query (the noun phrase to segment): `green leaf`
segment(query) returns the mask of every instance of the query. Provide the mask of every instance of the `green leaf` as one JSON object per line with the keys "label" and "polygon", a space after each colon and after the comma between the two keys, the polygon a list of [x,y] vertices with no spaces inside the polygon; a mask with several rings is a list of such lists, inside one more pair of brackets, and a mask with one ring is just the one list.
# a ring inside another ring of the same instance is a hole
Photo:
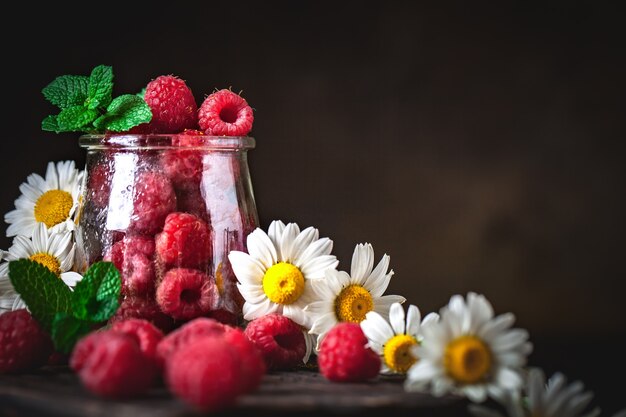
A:
{"label": "green leaf", "polygon": [[95,324],[92,322],[79,319],[70,314],[61,312],[56,314],[52,323],[51,332],[51,337],[57,351],[64,353],[71,353],[75,344],[79,339],[87,334],[94,328]]}
{"label": "green leaf", "polygon": [[75,318],[96,322],[104,321],[111,317],[117,310],[119,306],[118,300],[120,295],[121,283],[120,274],[113,264],[109,262],[98,262],[91,265],[81,280],[76,286],[72,295],[72,306]]}
{"label": "green leaf", "polygon": [[112,67],[108,66],[100,65],[93,69],[89,78],[88,97],[86,104],[87,107],[92,110],[100,107],[105,108],[110,104],[112,99],[113,77]]}
{"label": "green leaf", "polygon": [[142,88],[140,92],[135,94],[137,96],[143,99],[145,98],[146,88],[145,86],[144,88]]}
{"label": "green leaf", "polygon": [[42,91],[42,93],[46,99],[54,105],[62,109],[82,104],[84,103],[88,96],[88,90],[89,78],[85,76],[65,75],[57,78],[45,87]]}
{"label": "green leaf", "polygon": [[98,129],[107,129],[113,131],[125,131],[140,124],[149,122],[152,118],[152,114],[150,108],[144,100],[136,95],[123,95],[114,99],[107,108],[107,113],[99,118],[94,122],[94,126]]}
{"label": "green leaf", "polygon": [[60,131],[56,115],[48,115],[42,122],[42,130],[47,131],[58,132]]}
{"label": "green leaf", "polygon": [[9,262],[9,276],[14,288],[25,302],[34,318],[41,324],[44,329],[50,331],[54,317],[57,312],[71,312],[71,297],[72,293],[65,283],[46,267],[34,261],[27,259],[21,259]]}
{"label": "green leaf", "polygon": [[67,108],[61,111],[57,117],[57,120],[59,131],[77,131],[88,130],[85,128],[94,121],[99,114],[97,110],[87,108],[81,105]]}

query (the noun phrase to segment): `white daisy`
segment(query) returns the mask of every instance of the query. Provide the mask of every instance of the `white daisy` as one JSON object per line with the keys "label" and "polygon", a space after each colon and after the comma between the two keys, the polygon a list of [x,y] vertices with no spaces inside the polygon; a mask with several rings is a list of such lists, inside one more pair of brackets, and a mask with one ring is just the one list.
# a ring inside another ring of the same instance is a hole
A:
{"label": "white daisy", "polygon": [[311,283],[314,293],[314,301],[309,304],[305,310],[310,315],[313,322],[310,333],[318,336],[318,348],[324,335],[339,322],[346,322],[361,323],[365,318],[367,313],[371,311],[377,312],[387,319],[390,307],[394,302],[403,303],[406,298],[395,295],[384,295],[394,271],[387,272],[389,265],[390,257],[385,254],[375,269],[373,268],[374,258],[374,251],[370,243],[356,245],[353,256],[350,275],[343,271],[330,270],[326,271],[324,280],[316,280]]}
{"label": "white daisy", "polygon": [[[594,417],[600,415],[600,409],[596,407],[592,411],[585,412],[593,397],[591,392],[584,392],[584,385],[578,381],[568,385],[565,377],[560,372],[552,376],[546,385],[545,376],[542,370],[535,368],[531,368],[525,381],[524,396],[515,391],[502,391],[497,399],[506,409],[506,417],[529,417],[533,416],[550,417]],[[504,417],[504,415],[494,410],[481,406],[471,405],[468,410],[477,417]]]}
{"label": "white daisy", "polygon": [[32,238],[16,236],[10,249],[5,255],[5,259],[0,266],[0,312],[10,311],[21,308],[25,308],[23,301],[11,284],[8,274],[8,262],[20,259],[30,259],[45,266],[62,280],[67,285],[72,289],[82,278],[81,274],[71,271],[74,261],[75,245],[72,240],[72,232],[68,231],[51,233],[42,222],[36,225]]}
{"label": "white daisy", "polygon": [[11,211],[5,215],[5,221],[10,224],[7,229],[7,236],[21,235],[30,237],[33,233],[36,223],[41,222],[54,231],[60,231],[66,228],[74,229],[73,217],[79,200],[80,188],[82,186],[83,172],[76,169],[74,161],[66,161],[55,164],[52,162],[48,163],[45,179],[35,173],[28,176],[26,182],[21,184],[19,188],[22,194],[15,202],[16,209]]}
{"label": "white daisy", "polygon": [[484,401],[488,394],[495,395],[500,389],[519,390],[522,384],[521,367],[525,364],[527,355],[532,351],[532,346],[528,341],[528,331],[521,329],[510,329],[515,319],[513,314],[509,313],[494,317],[492,306],[484,296],[469,292],[466,300],[458,295],[452,297],[448,305],[440,310],[441,317],[438,322],[422,329],[424,339],[421,345],[413,348],[420,361],[408,371],[405,389],[409,391],[429,389],[434,395],[439,396],[449,392],[466,396],[474,402]]}
{"label": "white daisy", "polygon": [[394,373],[405,374],[417,362],[418,358],[412,354],[411,348],[422,342],[421,326],[427,326],[439,319],[437,313],[431,313],[426,316],[422,323],[419,309],[414,305],[409,305],[406,321],[403,307],[398,303],[393,303],[389,311],[389,321],[385,320],[381,315],[373,311],[368,312],[365,319],[360,324],[363,331],[369,341],[369,346],[381,356],[381,373],[388,374]]}
{"label": "white daisy", "polygon": [[[280,221],[273,221],[270,226],[267,234],[258,228],[247,237],[248,253],[237,251],[230,251],[229,258],[233,270],[239,282],[237,287],[245,300],[243,308],[244,320],[252,320],[271,313],[278,313],[290,318],[308,331],[311,324],[303,309],[313,299],[310,282],[323,278],[326,269],[335,269],[338,264],[336,257],[330,254],[334,243],[328,238],[319,238],[319,231],[311,226],[301,231],[296,223],[285,224]],[[311,343],[309,336],[305,335],[308,347]]]}

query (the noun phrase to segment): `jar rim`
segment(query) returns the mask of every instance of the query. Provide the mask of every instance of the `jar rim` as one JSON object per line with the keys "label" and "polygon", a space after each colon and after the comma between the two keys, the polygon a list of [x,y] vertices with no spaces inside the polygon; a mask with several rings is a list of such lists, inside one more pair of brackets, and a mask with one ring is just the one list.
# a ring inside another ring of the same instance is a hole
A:
{"label": "jar rim", "polygon": [[179,137],[193,138],[194,146],[185,146],[185,149],[214,150],[246,150],[255,148],[256,142],[253,137],[245,136],[222,136],[200,135],[176,134],[128,134],[124,133],[116,134],[84,134],[79,137],[79,146],[88,149],[167,149],[173,147],[178,147],[176,143]]}

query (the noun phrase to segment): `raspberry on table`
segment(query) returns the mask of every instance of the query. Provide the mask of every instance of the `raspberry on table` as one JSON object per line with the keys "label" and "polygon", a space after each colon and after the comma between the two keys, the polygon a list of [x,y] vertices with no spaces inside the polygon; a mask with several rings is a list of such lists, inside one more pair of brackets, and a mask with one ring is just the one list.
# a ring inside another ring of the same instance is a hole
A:
{"label": "raspberry on table", "polygon": [[197,105],[192,92],[186,84],[184,80],[171,75],[160,76],[148,83],[144,96],[145,100],[152,112],[152,120],[148,123],[151,133],[176,133],[181,132],[186,129],[195,129],[197,126]]}
{"label": "raspberry on table", "polygon": [[207,318],[199,317],[186,323],[179,328],[166,335],[157,346],[157,357],[160,363],[164,364],[169,356],[180,347],[188,344],[197,338],[209,336],[220,336],[227,331],[227,327],[215,320]]}
{"label": "raspberry on table", "polygon": [[114,323],[110,328],[110,330],[126,334],[134,338],[143,354],[147,357],[156,362],[157,362],[157,347],[164,336],[162,331],[149,321],[141,319],[130,319]]}
{"label": "raspberry on table", "polygon": [[26,309],[20,309],[0,315],[0,373],[7,373],[20,372],[35,369],[45,364],[53,351],[52,343],[50,337],[40,326]]}
{"label": "raspberry on table", "polygon": [[202,316],[210,311],[218,298],[218,294],[214,282],[213,278],[202,272],[197,270],[185,268],[175,268],[168,271],[163,277],[157,288],[156,295],[157,302],[163,312],[176,319],[186,320]]}
{"label": "raspberry on table", "polygon": [[170,331],[175,325],[174,320],[169,316],[162,312],[155,300],[152,296],[147,297],[131,296],[127,296],[122,299],[119,307],[114,316],[109,319],[109,323],[113,324],[120,321],[124,321],[133,318],[143,319],[153,323],[156,327],[165,332]]}
{"label": "raspberry on table", "polygon": [[246,393],[251,392],[259,386],[266,371],[266,366],[263,357],[256,347],[245,335],[241,329],[227,327],[227,331],[222,336],[228,345],[230,345],[237,353],[241,370],[240,384],[242,393]]}
{"label": "raspberry on table", "polygon": [[146,294],[150,293],[154,290],[155,274],[153,259],[155,251],[155,243],[153,238],[141,236],[125,236],[123,239],[113,244],[108,252],[104,255],[104,260],[112,262],[120,272],[122,280],[122,294]]}
{"label": "raspberry on table", "polygon": [[338,324],[329,331],[322,341],[318,358],[318,363],[320,371],[328,380],[339,382],[362,382],[376,377],[379,373],[381,365],[380,357],[371,349],[365,346],[368,342],[359,324],[345,322]]}
{"label": "raspberry on table", "polygon": [[244,136],[248,134],[252,128],[254,118],[252,108],[248,105],[247,101],[237,94],[227,89],[222,89],[208,96],[202,104],[198,111],[199,125],[208,135],[223,136]]}
{"label": "raspberry on table", "polygon": [[287,370],[293,368],[302,363],[306,352],[306,344],[303,332],[300,326],[287,317],[277,314],[269,314],[251,321],[247,326],[244,333],[249,340],[253,343],[262,355],[269,370]]}
{"label": "raspberry on table", "polygon": [[138,174],[135,179],[133,194],[133,211],[130,221],[129,230],[135,231],[139,234],[153,235],[162,229],[166,216],[176,209],[176,196],[170,180],[163,174],[156,172],[147,171]]}
{"label": "raspberry on table", "polygon": [[129,398],[143,393],[155,383],[158,372],[155,363],[143,354],[135,338],[126,334],[110,330],[93,333],[80,340],[76,345],[70,359],[70,365],[78,374],[81,381],[86,388],[97,395],[113,398]]}
{"label": "raspberry on table", "polygon": [[201,337],[175,351],[168,359],[165,369],[165,379],[170,390],[177,396],[186,402],[203,411],[214,411],[222,409],[234,403],[236,399],[242,392],[240,383],[242,374],[237,352],[222,337]]}
{"label": "raspberry on table", "polygon": [[205,266],[212,255],[212,249],[211,232],[209,226],[202,220],[196,216],[188,213],[175,212],[168,215],[163,226],[163,231],[156,236],[156,251],[158,259],[166,268],[171,266],[192,268]]}

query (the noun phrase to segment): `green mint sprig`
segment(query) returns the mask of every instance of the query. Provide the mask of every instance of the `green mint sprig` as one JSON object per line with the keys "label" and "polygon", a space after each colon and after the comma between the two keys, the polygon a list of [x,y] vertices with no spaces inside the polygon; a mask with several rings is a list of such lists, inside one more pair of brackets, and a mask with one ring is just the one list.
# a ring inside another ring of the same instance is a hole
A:
{"label": "green mint sprig", "polygon": [[61,132],[82,132],[125,131],[140,124],[149,122],[152,118],[151,110],[143,98],[133,94],[122,95],[113,99],[112,95],[113,85],[113,72],[110,66],[101,65],[94,68],[89,76],[65,75],[58,77],[43,89],[42,93],[48,101],[59,108],[60,112],[56,115],[47,116],[42,122],[42,129],[46,131]]}
{"label": "green mint sprig", "polygon": [[111,262],[95,262],[88,270],[72,292],[59,278],[43,265],[27,258],[9,262],[9,275],[11,282],[26,304],[34,317],[50,334],[57,350],[69,354],[78,339],[107,321],[118,309],[121,286],[120,273]]}

